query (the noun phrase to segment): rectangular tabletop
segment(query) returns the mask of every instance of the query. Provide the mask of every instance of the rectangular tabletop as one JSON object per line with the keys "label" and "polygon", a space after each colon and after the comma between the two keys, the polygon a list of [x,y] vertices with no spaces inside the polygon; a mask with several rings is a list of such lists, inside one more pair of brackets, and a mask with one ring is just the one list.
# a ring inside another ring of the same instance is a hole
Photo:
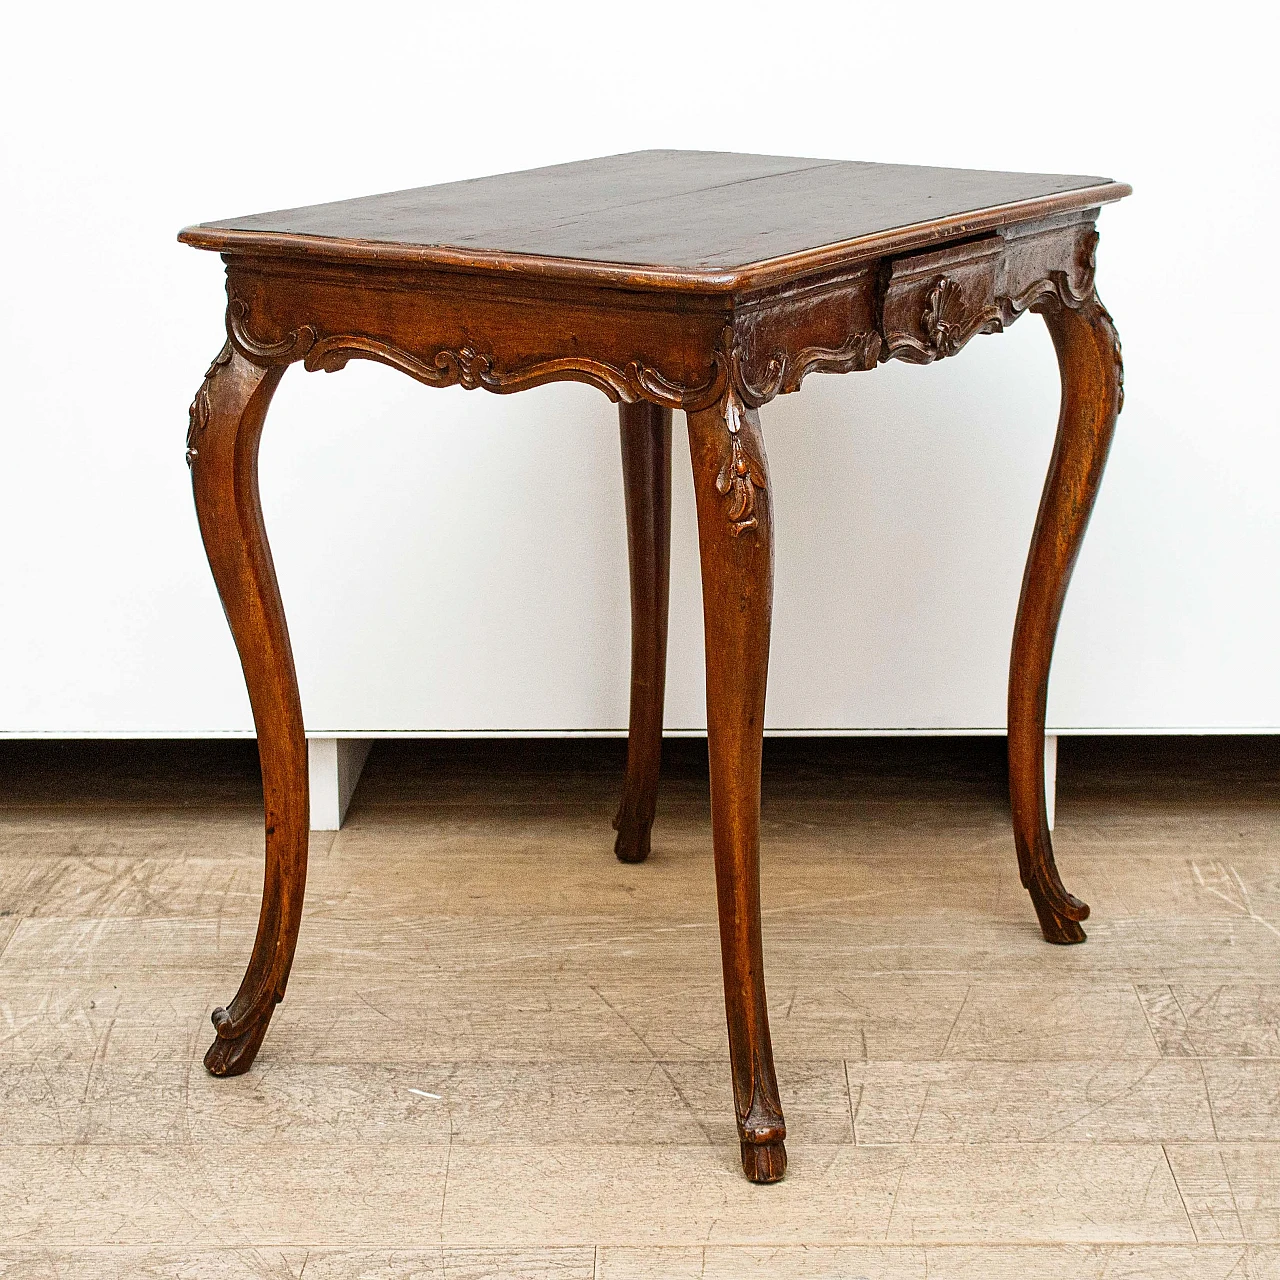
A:
{"label": "rectangular tabletop", "polygon": [[1130,193],[1128,186],[1101,177],[953,169],[728,153],[652,150],[225,220],[186,228],[179,237],[188,244],[229,253],[267,253],[368,262],[471,267],[593,277],[607,283],[664,283],[718,290],[744,288],[846,261],[852,262],[1116,200]]}

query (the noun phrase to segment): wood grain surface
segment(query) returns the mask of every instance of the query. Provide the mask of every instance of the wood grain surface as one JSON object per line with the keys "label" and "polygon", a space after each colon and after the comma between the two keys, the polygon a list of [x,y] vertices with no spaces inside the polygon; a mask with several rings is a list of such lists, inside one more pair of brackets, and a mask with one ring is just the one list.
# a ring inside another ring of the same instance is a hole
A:
{"label": "wood grain surface", "polygon": [[1094,176],[1016,173],[712,152],[651,150],[206,223],[184,229],[179,239],[198,247],[240,253],[259,251],[325,258],[545,272],[572,263],[605,281],[639,267],[654,277],[736,287],[763,278],[762,265],[819,267],[837,259],[896,252],[919,244],[1114,201],[1130,193],[1129,186]]}
{"label": "wood grain surface", "polygon": [[[522,1277],[624,1280],[750,1276],[996,1280],[1055,1276],[1275,1280],[1280,1274],[1280,793],[1267,742],[1133,743],[1066,740],[1061,747],[1057,856],[1103,915],[1081,948],[1045,948],[1008,857],[1000,743],[767,743],[760,848],[773,1039],[787,1104],[789,1178],[765,1191],[743,1182],[733,1141],[704,743],[668,743],[649,861],[619,864],[606,837],[623,744],[382,744],[374,752],[343,832],[314,836],[304,929],[310,951],[251,1075],[215,1081],[201,1069],[207,1017],[253,940],[260,887],[260,793],[252,747],[5,747],[10,801],[0,812],[0,1275],[11,1277]],[[965,928],[944,927],[961,902]]]}

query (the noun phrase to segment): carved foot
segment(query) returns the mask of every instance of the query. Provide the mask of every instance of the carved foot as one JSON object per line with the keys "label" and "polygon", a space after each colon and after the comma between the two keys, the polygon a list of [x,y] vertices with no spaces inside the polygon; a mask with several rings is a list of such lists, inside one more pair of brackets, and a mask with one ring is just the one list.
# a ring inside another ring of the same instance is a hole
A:
{"label": "carved foot", "polygon": [[261,1013],[249,1020],[237,1035],[232,1029],[233,1025],[231,1017],[225,1008],[215,1008],[211,1019],[217,1033],[214,1041],[204,1056],[204,1065],[209,1073],[217,1077],[239,1076],[249,1070],[264,1039],[274,1008],[272,1003]]}
{"label": "carved foot", "polygon": [[1033,881],[1028,889],[1041,926],[1043,936],[1047,942],[1059,945],[1077,944],[1085,941],[1087,936],[1079,922],[1089,917],[1090,909],[1087,904],[1070,894],[1065,895],[1071,914],[1067,915],[1052,905],[1039,885]]}
{"label": "carved foot", "polygon": [[749,1181],[758,1184],[778,1183],[783,1177],[787,1166],[787,1157],[784,1142],[780,1140],[772,1142],[758,1143],[743,1137],[740,1142],[741,1160],[744,1172]]}
{"label": "carved foot", "polygon": [[646,819],[622,807],[613,820],[613,827],[617,833],[614,851],[619,861],[632,864],[644,862],[650,854],[652,818]]}

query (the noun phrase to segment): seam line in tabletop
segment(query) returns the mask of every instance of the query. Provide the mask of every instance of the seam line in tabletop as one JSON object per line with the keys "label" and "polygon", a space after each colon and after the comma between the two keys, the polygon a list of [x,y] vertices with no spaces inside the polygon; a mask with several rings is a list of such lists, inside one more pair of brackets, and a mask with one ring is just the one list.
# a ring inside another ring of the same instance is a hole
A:
{"label": "seam line in tabletop", "polygon": [[996,229],[1002,225],[1091,208],[1120,200],[1133,192],[1126,183],[1111,182],[959,212],[935,221],[908,223],[850,239],[725,268],[679,267],[501,251],[362,240],[306,233],[257,231],[194,225],[180,231],[179,241],[225,255],[282,254],[289,257],[428,270],[519,273],[584,282],[623,290],[656,288],[684,292],[727,294],[769,287],[789,277],[901,253]]}
{"label": "seam line in tabletop", "polygon": [[[529,227],[526,233],[534,233],[574,225],[582,217],[618,209],[653,204],[752,183],[788,177],[817,170],[851,164],[866,164],[871,162],[843,161],[819,161],[783,171],[737,178],[730,181],[718,182],[636,199],[598,205],[576,211],[572,216],[556,221]],[[464,247],[442,244],[437,247]],[[566,259],[570,260],[593,261],[589,259]],[[498,250],[488,250],[492,252],[503,252]]]}
{"label": "seam line in tabletop", "polygon": [[[847,161],[814,158],[783,171],[764,173],[722,181],[683,186],[679,189],[637,199],[620,199],[575,210],[574,217],[673,199],[775,177],[786,177],[799,173],[851,164],[869,164],[873,162]],[[431,191],[541,172],[537,169],[520,171],[421,187],[403,188],[366,197],[353,197],[311,205],[298,206],[239,216],[245,220],[278,217],[307,210],[332,208],[340,205],[361,203],[366,201],[409,196],[421,191]],[[235,217],[195,225],[190,229],[252,231],[256,228],[233,226]],[[534,232],[568,224],[566,220],[525,227],[525,232]],[[419,247],[465,247],[442,241],[420,242]],[[402,244],[406,241],[369,241],[375,243]],[[280,234],[321,234],[276,232]],[[325,238],[344,239],[340,235]],[[265,233],[270,233],[268,228],[259,228]],[[625,156],[640,153],[618,153]],[[491,248],[489,252],[503,252]],[[616,159],[612,156],[601,159]],[[567,166],[548,166],[554,168]]]}
{"label": "seam line in tabletop", "polygon": [[[518,258],[621,268],[650,273],[682,275],[705,272],[710,276],[722,274],[718,268],[672,268],[649,264],[617,262],[611,260],[562,257],[444,241],[414,242],[395,240],[371,240],[309,232],[295,232],[222,225],[234,219],[225,219],[212,223],[195,224],[180,232],[180,241],[189,232],[228,232],[236,236],[286,237],[297,242],[312,240],[373,247],[390,246],[399,249],[454,252],[459,254],[501,258]],[[528,236],[577,225],[582,219],[623,208],[655,204],[747,184],[852,164],[868,164],[872,162],[817,160],[785,170],[688,187],[636,200],[620,200],[576,210],[571,216],[525,227],[520,234]],[[269,217],[274,213],[285,214],[297,211],[292,208],[265,214],[246,215],[248,218]],[[323,207],[350,202],[341,200],[296,208]],[[386,195],[408,194],[425,188],[406,188]]]}

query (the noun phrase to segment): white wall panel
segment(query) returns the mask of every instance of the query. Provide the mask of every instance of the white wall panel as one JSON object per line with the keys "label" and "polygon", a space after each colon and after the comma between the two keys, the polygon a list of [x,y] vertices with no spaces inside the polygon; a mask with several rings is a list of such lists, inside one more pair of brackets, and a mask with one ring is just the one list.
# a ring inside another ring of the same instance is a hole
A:
{"label": "white wall panel", "polygon": [[[913,5],[909,33],[894,28],[893,7],[847,6],[483,6],[467,13],[428,6],[35,7],[6,19],[0,86],[5,264],[0,343],[0,600],[0,733],[196,734],[246,730],[251,722],[235,656],[200,548],[183,457],[187,405],[221,339],[221,265],[173,240],[183,223],[648,146],[673,146],[1100,174],[1131,181],[1137,194],[1102,214],[1099,284],[1124,338],[1128,392],[1113,457],[1064,617],[1048,718],[1058,728],[1264,728],[1280,726],[1280,502],[1270,249],[1278,190],[1274,9],[1225,3],[1181,27],[1171,9],[1091,3],[1011,10]],[[337,376],[289,372],[275,401],[262,451],[262,492],[296,649],[308,729],[327,732],[602,729],[625,725],[628,646],[626,565],[615,409],[591,388],[561,385],[514,397],[425,389],[381,367],[356,364]],[[1041,322],[1033,317],[937,366],[811,380],[763,411],[777,513],[777,598],[769,719],[774,728],[1001,728],[1013,608],[1056,415],[1057,369]],[[701,620],[688,456],[677,420],[669,727],[702,724]]]}

